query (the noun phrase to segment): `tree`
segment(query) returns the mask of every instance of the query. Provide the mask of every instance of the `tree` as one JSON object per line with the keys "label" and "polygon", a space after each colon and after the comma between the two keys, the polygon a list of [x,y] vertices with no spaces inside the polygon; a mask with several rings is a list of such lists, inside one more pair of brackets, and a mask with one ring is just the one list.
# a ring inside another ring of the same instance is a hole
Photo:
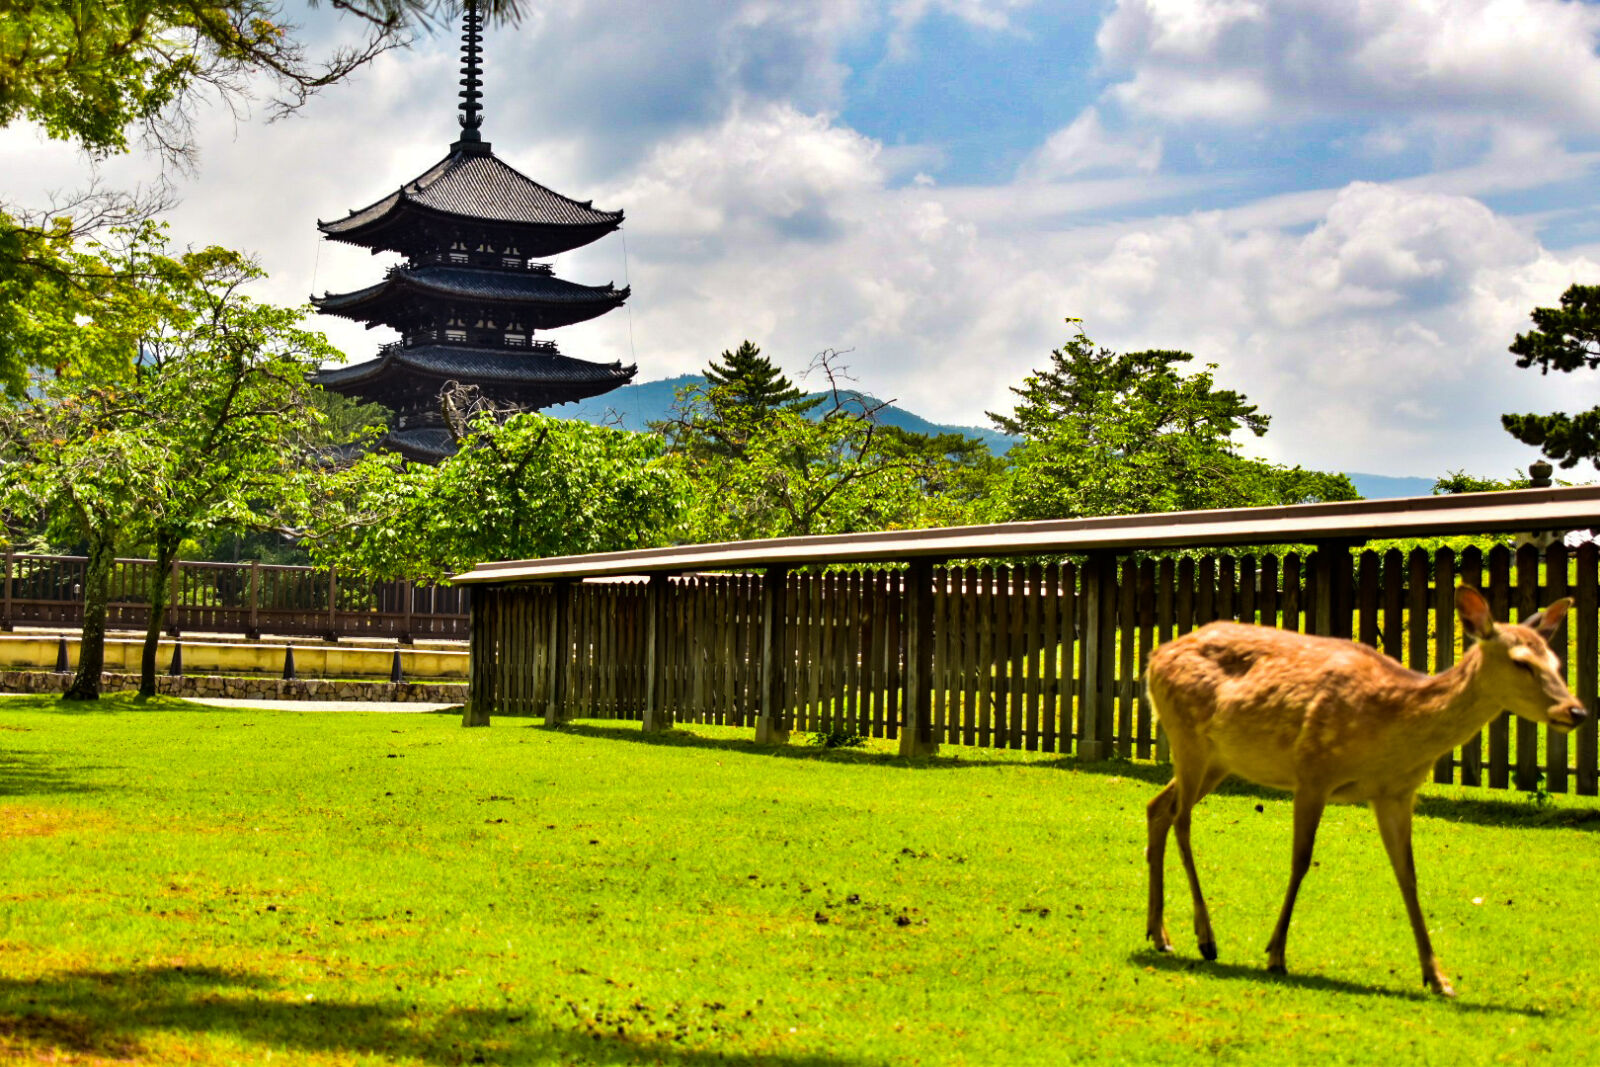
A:
{"label": "tree", "polygon": [[125,373],[117,363],[74,361],[75,371],[36,377],[28,397],[0,415],[0,438],[12,460],[7,471],[9,506],[18,515],[47,516],[88,546],[83,643],[69,697],[89,700],[98,695],[110,574],[118,546],[138,537],[153,545],[155,576],[149,591],[150,618],[141,665],[141,694],[154,694],[156,651],[169,590],[164,578],[184,541],[216,528],[258,525],[271,521],[269,506],[302,480],[324,419],[308,377],[322,361],[338,356],[321,336],[297,326],[307,311],[254,303],[242,290],[261,273],[246,257],[216,247],[169,257],[159,232],[149,227],[127,252],[105,255],[106,276],[139,280],[68,318],[55,306],[33,307],[30,322],[41,341],[53,334],[132,344],[136,353]]}
{"label": "tree", "polygon": [[843,374],[832,351],[821,354],[813,365],[827,377],[829,387],[821,397],[769,406],[760,399],[750,404],[724,384],[684,390],[674,419],[658,427],[667,440],[671,460],[691,488],[684,529],[691,541],[733,540],[948,524],[963,519],[974,496],[977,472],[994,466],[983,442],[954,435],[927,437],[880,425],[877,416],[883,405],[841,385]]}
{"label": "tree", "polygon": [[480,411],[459,421],[459,450],[435,466],[407,464],[390,453],[370,453],[348,469],[325,477],[312,504],[324,514],[306,525],[306,542],[316,562],[378,579],[446,579],[485,560],[520,559],[647,547],[667,542],[677,527],[682,489],[660,459],[661,443],[650,436],[524,412],[501,420],[500,412]]}
{"label": "tree", "polygon": [[1356,492],[1346,476],[1282,467],[1239,456],[1233,437],[1241,429],[1259,437],[1266,433],[1270,420],[1240,393],[1216,388],[1210,369],[1185,374],[1191,355],[1171,350],[1120,354],[1097,346],[1079,329],[1063,348],[1053,351],[1050,367],[1032,374],[1012,390],[1020,399],[1011,415],[988,414],[998,428],[1022,440],[1009,451],[1009,469],[996,498],[996,518],[1032,519],[1296,503],[1315,500],[1356,499]]}
{"label": "tree", "polygon": [[[726,456],[742,456],[751,437],[760,432],[775,413],[788,408],[802,413],[811,411],[823,403],[821,398],[806,399],[805,393],[793,383],[748,339],[735,350],[721,353],[722,364],[712,359],[704,373],[705,385],[681,390],[680,400],[690,405],[687,409],[680,405],[679,417],[652,424],[651,429],[664,434],[676,450]],[[685,410],[693,410],[690,419],[682,417]]]}
{"label": "tree", "polygon": [[[328,0],[331,7],[361,23],[366,33],[355,43],[314,58],[278,0],[137,0],[91,4],[76,0],[8,0],[0,10],[0,127],[19,120],[35,122],[49,137],[75,144],[95,159],[127,151],[131,129],[170,166],[192,167],[195,161],[194,118],[198,108],[213,99],[241,114],[261,86],[270,90],[270,113],[281,116],[300,107],[319,90],[343,80],[384,51],[406,43],[412,31],[460,8],[457,0]],[[91,182],[85,189],[45,208],[26,209],[0,200],[0,388],[16,394],[25,382],[24,348],[13,342],[14,306],[39,288],[41,300],[57,289],[79,287],[82,281],[64,262],[80,242],[112,225],[136,225],[153,217],[171,202],[163,185],[141,193],[103,190]],[[520,14],[519,0],[481,0],[490,18],[514,21]]]}
{"label": "tree", "polygon": [[[1536,329],[1516,337],[1509,350],[1517,357],[1517,366],[1525,369],[1538,365],[1541,374],[1600,368],[1600,286],[1572,285],[1561,295],[1559,308],[1536,308],[1530,313]],[[1502,425],[1515,439],[1540,449],[1543,455],[1568,470],[1585,458],[1600,468],[1600,406],[1572,415],[1562,412],[1543,415],[1527,413],[1502,415]]]}

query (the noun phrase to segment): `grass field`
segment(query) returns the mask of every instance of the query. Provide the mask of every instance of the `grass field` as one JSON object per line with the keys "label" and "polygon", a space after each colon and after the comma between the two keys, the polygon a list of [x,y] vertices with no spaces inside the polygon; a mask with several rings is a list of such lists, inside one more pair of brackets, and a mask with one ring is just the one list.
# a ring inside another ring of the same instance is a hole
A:
{"label": "grass field", "polygon": [[1283,797],[1240,790],[1209,798],[1196,813],[1195,844],[1222,948],[1219,964],[1198,961],[1176,851],[1169,859],[1169,923],[1181,951],[1163,958],[1144,948],[1144,805],[1164,778],[1157,769],[976,750],[907,764],[882,751],[756,750],[741,731],[699,727],[648,740],[631,725],[592,722],[557,731],[516,719],[465,731],[453,715],[323,715],[205,710],[171,700],[142,707],[120,698],[77,712],[41,697],[0,699],[0,1057],[23,1062],[771,1064],[793,1067],[857,1064],[1260,1063],[1586,1063],[1600,1050],[1600,946],[1592,893],[1600,869],[1595,802],[1559,797],[1545,810],[1521,798],[1442,789],[1425,800],[1416,829],[1423,902],[1459,1001],[1424,996],[1401,902],[1366,810],[1331,808],[1295,918],[1287,978],[1265,974],[1263,950],[1287,875],[1291,807]]}

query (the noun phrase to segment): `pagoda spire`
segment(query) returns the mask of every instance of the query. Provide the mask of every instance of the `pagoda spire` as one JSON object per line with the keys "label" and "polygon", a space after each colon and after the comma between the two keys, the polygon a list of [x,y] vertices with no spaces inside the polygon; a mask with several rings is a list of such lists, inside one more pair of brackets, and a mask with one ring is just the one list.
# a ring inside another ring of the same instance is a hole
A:
{"label": "pagoda spire", "polygon": [[463,88],[459,95],[461,116],[459,120],[462,132],[455,148],[470,151],[486,151],[488,146],[482,139],[480,133],[481,117],[480,64],[483,19],[477,0],[466,0],[463,6],[462,55],[462,77],[459,83]]}

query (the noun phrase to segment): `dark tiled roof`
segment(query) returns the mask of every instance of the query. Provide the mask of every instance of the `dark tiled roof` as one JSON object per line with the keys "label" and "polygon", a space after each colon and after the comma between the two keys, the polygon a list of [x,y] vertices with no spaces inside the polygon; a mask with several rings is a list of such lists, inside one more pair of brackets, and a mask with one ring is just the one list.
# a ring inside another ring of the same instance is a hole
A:
{"label": "dark tiled roof", "polygon": [[441,427],[423,427],[412,429],[396,430],[386,435],[379,446],[398,452],[407,459],[431,463],[436,463],[456,452],[456,446],[448,431]]}
{"label": "dark tiled roof", "polygon": [[631,294],[628,287],[618,290],[610,286],[583,286],[544,273],[524,270],[493,270],[481,268],[441,266],[397,267],[384,281],[361,290],[342,294],[327,294],[312,301],[321,312],[341,313],[373,300],[393,288],[404,287],[449,297],[462,297],[547,305],[619,305]]}
{"label": "dark tiled roof", "polygon": [[589,227],[618,225],[624,213],[596,210],[588,203],[574,201],[533,181],[492,155],[457,151],[390,195],[337,221],[317,223],[323,232],[337,238],[379,221],[404,203],[413,203],[433,210],[469,218],[532,225]]}
{"label": "dark tiled roof", "polygon": [[340,391],[411,370],[443,380],[454,379],[477,384],[536,384],[615,387],[632,379],[637,367],[618,364],[599,364],[545,351],[436,345],[390,350],[376,359],[349,366],[322,370],[315,378],[317,383]]}

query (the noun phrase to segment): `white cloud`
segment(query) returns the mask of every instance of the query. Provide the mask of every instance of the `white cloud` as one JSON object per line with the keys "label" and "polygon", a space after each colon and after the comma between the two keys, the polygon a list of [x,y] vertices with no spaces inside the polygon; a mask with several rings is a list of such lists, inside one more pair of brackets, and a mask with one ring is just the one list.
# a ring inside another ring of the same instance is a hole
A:
{"label": "white cloud", "polygon": [[1600,60],[1594,52],[1600,33],[1600,8],[1561,0],[1367,0],[1361,3],[1328,3],[1323,0],[1119,0],[1101,26],[1097,40],[1106,68],[1119,78],[1110,95],[1133,111],[1170,120],[1202,119],[1249,123],[1269,118],[1398,113],[1419,118],[1483,124],[1501,120],[1524,120],[1531,113],[1567,132],[1600,133]]}
{"label": "white cloud", "polygon": [[1018,174],[1025,179],[1033,181],[1049,180],[1096,172],[1154,172],[1161,162],[1162,144],[1160,137],[1147,135],[1118,135],[1106,130],[1096,106],[1087,108],[1069,125],[1053,133],[1023,165]]}

